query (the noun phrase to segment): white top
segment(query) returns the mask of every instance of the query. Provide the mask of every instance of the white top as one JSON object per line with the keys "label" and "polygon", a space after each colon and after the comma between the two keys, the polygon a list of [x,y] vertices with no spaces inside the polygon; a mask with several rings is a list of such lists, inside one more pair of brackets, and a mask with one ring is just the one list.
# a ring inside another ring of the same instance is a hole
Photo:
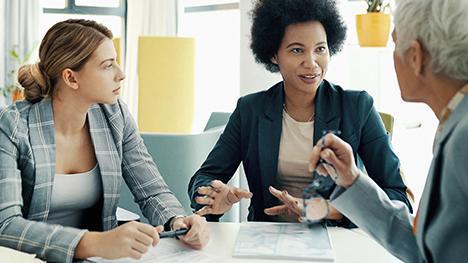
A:
{"label": "white top", "polygon": [[[287,190],[289,194],[295,197],[302,198],[303,190],[311,183],[312,179],[311,173],[308,170],[309,160],[313,145],[313,137],[314,121],[306,122],[299,122],[295,120],[283,109],[282,131],[280,141],[278,162],[277,183],[278,190]],[[281,218],[280,221],[298,221],[295,219]]]}
{"label": "white top", "polygon": [[82,228],[82,222],[85,215],[84,213],[86,209],[95,205],[102,195],[102,183],[98,166],[97,164],[93,169],[87,172],[75,174],[57,174],[55,177],[52,193],[51,204],[47,222],[53,224],[58,224],[71,227]]}

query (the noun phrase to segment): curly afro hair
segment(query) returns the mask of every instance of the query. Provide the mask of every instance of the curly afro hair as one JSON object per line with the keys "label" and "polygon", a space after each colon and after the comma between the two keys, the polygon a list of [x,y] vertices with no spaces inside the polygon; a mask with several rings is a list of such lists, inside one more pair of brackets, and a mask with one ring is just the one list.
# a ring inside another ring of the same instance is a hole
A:
{"label": "curly afro hair", "polygon": [[333,55],[340,51],[346,37],[346,27],[343,20],[338,11],[334,0],[257,0],[251,14],[253,22],[251,29],[251,48],[257,62],[263,64],[269,72],[279,72],[279,66],[271,62],[271,58],[276,54],[279,48],[287,26],[298,23],[313,21],[319,21],[324,27],[326,32],[328,45],[330,54]]}

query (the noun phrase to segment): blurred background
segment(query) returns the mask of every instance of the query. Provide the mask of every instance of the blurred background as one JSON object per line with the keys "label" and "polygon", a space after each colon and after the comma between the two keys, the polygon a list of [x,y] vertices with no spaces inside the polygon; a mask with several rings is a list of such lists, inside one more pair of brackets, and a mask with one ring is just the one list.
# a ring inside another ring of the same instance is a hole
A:
{"label": "blurred background", "polygon": [[[16,70],[20,64],[37,61],[38,45],[45,32],[56,22],[71,18],[84,18],[98,21],[113,31],[120,65],[124,68],[127,77],[124,82],[121,97],[128,105],[141,130],[145,132],[158,132],[172,134],[201,134],[212,112],[232,112],[239,96],[269,88],[281,78],[278,74],[271,74],[255,62],[249,48],[251,20],[249,14],[253,4],[251,0],[42,0],[0,0],[0,107],[9,104],[16,98],[14,93]],[[337,0],[338,5],[348,27],[347,38],[343,51],[333,57],[326,79],[346,89],[365,90],[373,96],[378,111],[391,114],[395,120],[392,140],[394,148],[401,160],[407,183],[416,195],[416,210],[432,156],[432,143],[437,123],[436,119],[427,107],[421,104],[405,103],[401,100],[397,81],[393,66],[393,44],[390,38],[382,47],[363,47],[359,45],[356,30],[356,15],[366,13],[366,1]],[[243,221],[247,204],[241,204],[240,212],[234,217]],[[232,182],[236,185],[246,186],[241,176],[236,176]],[[395,4],[389,0],[390,8],[385,12],[390,13]]]}

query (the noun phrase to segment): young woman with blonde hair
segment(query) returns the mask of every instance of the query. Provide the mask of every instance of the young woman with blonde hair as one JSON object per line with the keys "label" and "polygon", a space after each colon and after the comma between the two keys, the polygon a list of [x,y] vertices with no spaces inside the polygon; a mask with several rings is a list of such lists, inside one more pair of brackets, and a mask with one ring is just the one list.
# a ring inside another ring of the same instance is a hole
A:
{"label": "young woman with blonde hair", "polygon": [[[40,46],[38,63],[21,67],[18,76],[19,83],[24,87],[26,100],[17,102],[0,111],[0,245],[35,254],[48,261],[61,262],[70,262],[75,258],[81,259],[94,256],[109,258],[129,257],[139,258],[148,250],[148,246],[157,244],[159,239],[158,233],[164,229],[188,227],[190,231],[179,239],[195,249],[204,246],[208,239],[205,220],[197,215],[186,216],[179,202],[167,187],[145,147],[136,126],[125,105],[118,98],[124,74],[116,62],[116,52],[112,42],[112,32],[105,27],[93,21],[85,20],[67,20],[56,24],[47,32]],[[119,191],[122,183],[127,184],[151,225],[135,222],[118,226],[115,214],[119,198]]]}

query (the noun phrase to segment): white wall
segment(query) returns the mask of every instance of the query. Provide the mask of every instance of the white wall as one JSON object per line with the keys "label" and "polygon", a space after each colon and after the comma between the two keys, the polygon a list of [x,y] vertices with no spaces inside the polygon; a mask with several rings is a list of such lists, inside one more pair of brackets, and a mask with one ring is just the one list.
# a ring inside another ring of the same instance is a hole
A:
{"label": "white wall", "polygon": [[251,0],[240,0],[240,31],[241,35],[240,42],[240,92],[241,96],[251,93],[266,89],[282,79],[279,73],[273,74],[269,72],[262,66],[256,63],[249,47],[250,43],[250,33],[251,21],[249,13],[252,8]]}

